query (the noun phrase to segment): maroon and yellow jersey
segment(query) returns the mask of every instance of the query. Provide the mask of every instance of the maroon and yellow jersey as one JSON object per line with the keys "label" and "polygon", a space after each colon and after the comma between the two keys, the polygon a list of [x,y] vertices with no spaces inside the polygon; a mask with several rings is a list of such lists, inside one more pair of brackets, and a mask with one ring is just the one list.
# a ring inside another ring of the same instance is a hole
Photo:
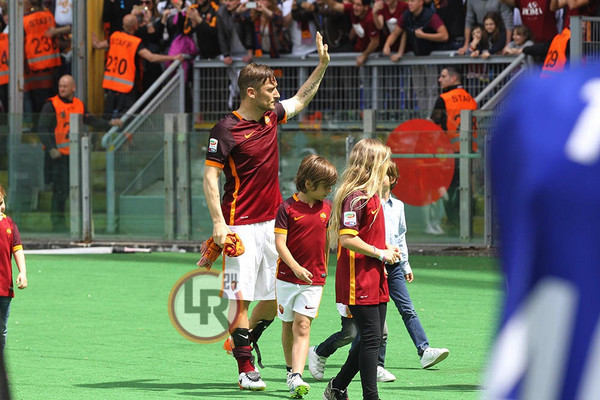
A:
{"label": "maroon and yellow jersey", "polygon": [[[388,287],[383,262],[373,257],[354,252],[338,245],[338,257],[336,273],[336,302],[348,305],[374,305],[389,301]],[[341,211],[340,230],[340,235],[351,235],[360,237],[366,243],[380,249],[386,249],[384,212],[381,205],[380,198],[376,195],[367,200],[361,200],[352,205],[352,200],[365,194],[356,190],[344,200]]]}
{"label": "maroon and yellow jersey", "polygon": [[[327,200],[321,202],[317,202],[311,206],[303,202],[295,194],[281,204],[278,210],[275,225],[275,233],[287,235],[286,245],[294,258],[300,265],[310,271],[313,275],[313,285],[324,285],[327,274],[326,255],[326,233],[331,211],[331,202]],[[296,284],[308,284],[297,278],[294,273],[286,263],[278,258],[277,279]]]}
{"label": "maroon and yellow jersey", "polygon": [[227,225],[243,225],[263,222],[275,219],[277,210],[282,201],[278,177],[279,168],[277,134],[277,124],[286,122],[286,114],[282,105],[278,102],[274,110],[265,112],[259,121],[247,121],[236,112],[229,114],[219,121],[211,130],[205,164],[219,168],[224,171],[226,179],[221,207]]}
{"label": "maroon and yellow jersey", "polygon": [[12,219],[1,213],[0,214],[0,296],[5,296],[14,297],[12,270],[12,255],[15,251],[22,250],[22,246],[19,232],[17,226],[12,220]]}

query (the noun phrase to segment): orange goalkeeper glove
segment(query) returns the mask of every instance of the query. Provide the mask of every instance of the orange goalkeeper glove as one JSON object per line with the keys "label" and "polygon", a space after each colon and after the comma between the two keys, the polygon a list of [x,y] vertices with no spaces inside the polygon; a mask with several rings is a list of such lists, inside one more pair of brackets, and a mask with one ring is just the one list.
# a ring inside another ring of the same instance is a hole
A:
{"label": "orange goalkeeper glove", "polygon": [[228,234],[225,241],[223,252],[229,257],[237,257],[241,255],[246,251],[240,237],[235,233],[232,234]]}
{"label": "orange goalkeeper glove", "polygon": [[226,236],[224,247],[224,249],[215,243],[212,237],[202,243],[200,251],[202,255],[201,259],[197,263],[198,267],[210,269],[213,263],[224,250],[225,254],[230,257],[236,257],[244,253],[245,249],[241,240],[238,235],[234,233]]}
{"label": "orange goalkeeper glove", "polygon": [[214,241],[212,237],[202,243],[200,251],[202,255],[201,259],[197,263],[198,267],[203,268],[210,269],[214,261],[218,258],[221,253],[223,249],[218,245]]}

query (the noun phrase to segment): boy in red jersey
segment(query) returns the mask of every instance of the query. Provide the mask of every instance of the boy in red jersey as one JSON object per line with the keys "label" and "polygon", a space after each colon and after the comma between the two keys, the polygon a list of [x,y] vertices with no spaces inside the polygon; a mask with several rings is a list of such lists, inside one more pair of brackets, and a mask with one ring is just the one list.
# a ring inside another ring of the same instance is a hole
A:
{"label": "boy in red jersey", "polygon": [[[277,254],[274,243],[274,223],[278,207],[282,201],[278,182],[279,162],[277,135],[277,125],[285,122],[308,106],[318,89],[329,62],[328,48],[323,43],[322,36],[317,32],[316,41],[319,63],[294,97],[279,102],[279,94],[273,70],[267,66],[251,63],[240,72],[238,83],[240,89],[241,103],[238,109],[227,115],[214,126],[210,133],[203,178],[203,189],[213,224],[213,240],[222,248],[228,233],[237,233],[245,246],[245,254],[235,258],[225,257],[225,265],[223,273],[223,295],[230,299],[231,309],[237,309],[238,298],[243,299],[243,305],[236,316],[235,325],[230,327],[232,347],[232,352],[238,363],[238,383],[241,389],[264,390],[266,386],[252,362],[251,343],[256,347],[260,362],[260,355],[256,344],[261,334],[273,320],[276,314],[275,281]],[[224,193],[221,199],[219,177],[225,173]],[[258,301],[249,319],[248,308],[251,301]]]}
{"label": "boy in red jersey", "polygon": [[331,202],[324,199],[331,191],[331,187],[337,182],[337,172],[334,166],[322,156],[310,155],[303,159],[296,176],[296,187],[298,192],[281,204],[278,211],[275,226],[275,243],[279,255],[276,286],[278,309],[278,316],[283,322],[282,340],[287,370],[287,384],[292,398],[302,398],[308,391],[310,387],[302,378],[304,368],[308,351],[311,323],[317,314],[327,273],[328,248],[326,233],[331,210]]}
{"label": "boy in red jersey", "polygon": [[6,341],[7,327],[7,322],[9,314],[10,303],[14,295],[13,287],[11,253],[16,262],[19,273],[16,282],[18,288],[23,289],[27,287],[26,264],[23,250],[17,225],[8,217],[4,214],[5,208],[5,191],[0,184],[0,351],[3,352]]}

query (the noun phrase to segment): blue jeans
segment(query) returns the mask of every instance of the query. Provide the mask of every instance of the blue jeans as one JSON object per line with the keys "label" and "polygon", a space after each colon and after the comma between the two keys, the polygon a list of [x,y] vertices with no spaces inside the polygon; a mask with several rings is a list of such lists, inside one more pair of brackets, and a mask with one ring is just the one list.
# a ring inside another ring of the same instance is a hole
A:
{"label": "blue jeans", "polygon": [[12,298],[7,296],[0,296],[0,351],[3,351],[5,346],[6,341],[7,329],[7,324],[9,313],[10,305]]}
{"label": "blue jeans", "polygon": [[340,331],[336,332],[329,337],[315,348],[316,354],[322,357],[329,357],[338,349],[352,342],[357,335],[357,329],[355,324],[353,318],[341,317],[341,321],[342,327]]}
{"label": "blue jeans", "polygon": [[[388,276],[387,278],[388,282],[389,294],[392,300],[395,304],[402,318],[406,328],[411,338],[417,349],[418,355],[421,356],[425,349],[429,347],[428,339],[415,310],[409,294],[404,276],[399,264],[387,265]],[[382,358],[380,354],[380,361],[385,358],[385,350],[387,343],[387,335],[384,335],[384,340],[381,347]]]}

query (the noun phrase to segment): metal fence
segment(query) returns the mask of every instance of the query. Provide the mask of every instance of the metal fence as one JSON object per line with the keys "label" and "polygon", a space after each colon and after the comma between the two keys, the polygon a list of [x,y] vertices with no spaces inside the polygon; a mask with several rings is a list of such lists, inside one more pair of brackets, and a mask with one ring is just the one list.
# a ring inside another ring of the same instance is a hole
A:
{"label": "metal fence", "polygon": [[575,16],[570,18],[571,32],[570,53],[572,65],[587,64],[587,65],[600,63],[600,17],[591,17]]}
{"label": "metal fence", "polygon": [[[376,118],[379,124],[392,125],[406,119],[429,116],[439,93],[438,79],[441,68],[446,65],[458,66],[464,73],[464,87],[475,97],[482,91],[517,59],[513,56],[495,56],[487,60],[456,56],[449,52],[441,52],[427,57],[405,56],[397,64],[384,57],[372,56],[363,67],[355,67],[356,53],[334,53],[318,93],[297,124],[304,129],[314,127],[337,129],[363,129],[363,111],[369,109],[376,110]],[[228,67],[219,61],[195,61],[194,71],[193,109],[198,126],[210,126],[239,103],[235,78],[244,64],[240,62]],[[292,97],[319,61],[315,54],[302,59],[282,57],[278,59],[262,58],[255,61],[271,66],[275,71],[282,99]],[[506,73],[503,80],[493,89],[487,91],[490,97],[513,77]]]}
{"label": "metal fence", "polygon": [[103,137],[102,144],[106,151],[107,232],[114,233],[117,229],[117,215],[119,204],[117,198],[122,200],[123,196],[140,194],[144,191],[151,190],[153,185],[164,182],[163,167],[164,159],[162,155],[163,149],[164,115],[171,113],[182,113],[185,109],[185,85],[184,72],[180,61],[175,61],[161,76],[127,112],[122,118],[125,123],[123,130],[112,129]]}

